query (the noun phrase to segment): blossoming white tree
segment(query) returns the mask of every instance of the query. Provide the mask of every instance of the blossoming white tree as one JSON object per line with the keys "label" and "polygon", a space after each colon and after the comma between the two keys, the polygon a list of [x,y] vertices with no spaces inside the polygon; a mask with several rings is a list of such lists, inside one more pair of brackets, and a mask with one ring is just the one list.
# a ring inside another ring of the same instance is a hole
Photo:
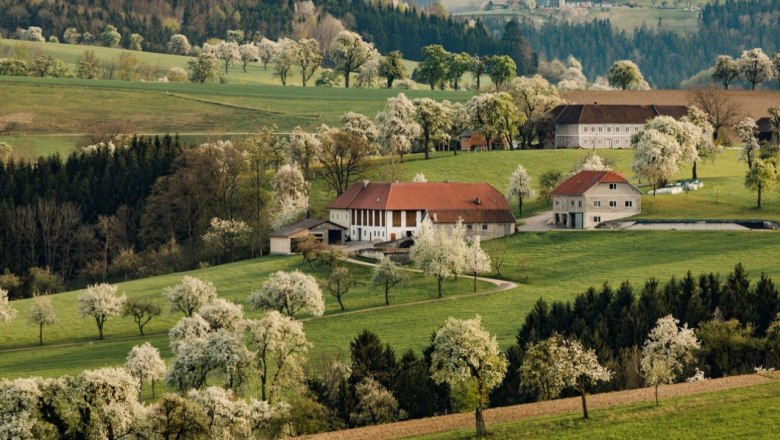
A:
{"label": "blossoming white tree", "polygon": [[475,235],[465,250],[465,257],[464,272],[473,276],[473,291],[476,292],[477,288],[477,277],[482,274],[489,272],[491,269],[491,259],[481,247],[479,235]]}
{"label": "blossoming white tree", "polygon": [[211,54],[223,62],[224,68],[226,74],[229,73],[229,67],[235,62],[240,60],[241,56],[238,43],[231,41],[226,41],[222,40],[215,44],[204,43],[202,52]]}
{"label": "blossoming white tree", "polygon": [[427,178],[426,177],[422,172],[417,172],[419,173],[416,173],[412,181],[416,183],[424,183],[428,182]]}
{"label": "blossoming white tree", "polygon": [[174,354],[179,354],[180,350],[185,344],[197,341],[205,343],[207,339],[208,335],[211,330],[209,323],[198,313],[194,313],[192,316],[188,316],[180,319],[175,326],[168,331],[171,349]]}
{"label": "blossoming white tree", "polygon": [[259,52],[258,54],[260,62],[263,64],[264,70],[267,70],[267,64],[272,63],[278,54],[280,49],[278,43],[275,42],[266,38],[262,38],[257,45]]}
{"label": "blossoming white tree", "polygon": [[393,422],[402,418],[403,412],[399,408],[396,398],[383,386],[379,382],[367,376],[356,385],[355,392],[357,401],[354,409],[350,416],[351,421],[358,426],[374,425]]}
{"label": "blossoming white tree", "polygon": [[386,305],[389,305],[389,293],[391,289],[397,285],[406,281],[407,277],[403,270],[389,258],[385,256],[383,256],[373,270],[372,277],[369,284],[373,287],[380,287],[384,289]]}
{"label": "blossoming white tree", "polygon": [[322,54],[320,50],[320,45],[318,41],[314,39],[300,39],[297,44],[297,52],[296,61],[301,74],[302,84],[305,88],[306,87],[308,80],[315,74],[321,63],[323,58]]}
{"label": "blossoming white tree", "polygon": [[762,82],[772,79],[774,75],[772,63],[770,59],[761,48],[756,48],[743,51],[737,63],[740,73],[746,81],[751,84],[751,89],[755,90],[756,86]]}
{"label": "blossoming white tree", "polygon": [[586,397],[588,388],[598,382],[610,380],[612,373],[600,365],[594,349],[586,350],[578,340],[567,340],[556,333],[550,338],[531,344],[527,350],[519,371],[521,379],[521,388],[533,392],[542,400],[548,400],[558,397],[564,388],[573,388],[580,392],[584,419],[588,417],[587,401]]}
{"label": "blossoming white tree", "polygon": [[643,346],[640,364],[642,374],[647,384],[655,388],[656,405],[659,405],[658,394],[659,385],[673,383],[683,370],[694,358],[694,351],[701,346],[692,329],[688,328],[686,324],[679,328],[679,321],[669,314],[657,321],[656,327],[653,328]]}
{"label": "blossoming white tree", "polygon": [[516,198],[518,201],[518,205],[519,213],[522,214],[523,201],[532,195],[531,178],[523,165],[519,165],[517,167],[510,177],[508,187],[508,197],[511,199]]}
{"label": "blossoming white tree", "polygon": [[416,267],[422,271],[428,276],[434,276],[437,280],[438,297],[442,298],[442,285],[443,281],[463,272],[466,251],[465,232],[462,222],[459,222],[448,231],[443,228],[436,228],[430,220],[427,218],[422,221],[418,230],[414,237],[415,242],[410,252],[410,257]]}
{"label": "blossoming white tree", "polygon": [[273,216],[271,220],[271,225],[273,229],[278,229],[293,223],[303,217],[307,211],[309,206],[309,199],[308,195],[309,183],[305,181],[304,177],[299,167],[295,165],[286,164],[277,171],[273,178],[272,184],[275,190],[273,206]]}
{"label": "blossoming white tree", "polygon": [[421,128],[419,124],[416,120],[416,110],[413,102],[406,97],[402,92],[395,97],[388,98],[384,109],[377,114],[375,119],[379,132],[379,142],[383,149],[385,154],[398,154],[402,162],[404,155],[411,152],[414,140],[420,136]]}
{"label": "blossoming white tree", "polygon": [[358,71],[367,62],[372,59],[378,59],[379,55],[373,44],[364,41],[357,33],[349,31],[341,31],[330,44],[329,51],[330,58],[336,66],[335,69],[339,71],[344,75],[345,83],[345,87],[349,88],[351,74]]}
{"label": "blossoming white tree", "polygon": [[207,438],[218,438],[227,440],[251,438],[250,409],[244,400],[236,398],[231,390],[218,387],[209,387],[203,390],[190,390],[186,395],[188,399],[202,407],[206,416],[205,424],[207,428],[205,434]]}
{"label": "blossoming white tree", "polygon": [[10,306],[8,296],[8,292],[0,287],[0,323],[10,323],[15,317],[17,312],[14,308]]}
{"label": "blossoming white tree", "polygon": [[591,154],[585,159],[577,171],[602,171],[611,170],[611,168],[605,163],[604,159],[600,156],[596,154]]}
{"label": "blossoming white tree", "polygon": [[290,136],[290,152],[291,160],[300,167],[303,177],[305,181],[310,181],[312,177],[310,169],[311,165],[316,162],[317,155],[320,147],[320,142],[316,135],[305,131],[297,126],[292,132]]}
{"label": "blossoming white tree", "polygon": [[262,400],[272,401],[286,384],[294,384],[302,378],[302,368],[309,345],[301,323],[276,311],[269,311],[262,319],[249,322],[247,326],[251,341],[251,348],[255,356],[260,375]]}
{"label": "blossoming white tree", "polygon": [[421,139],[421,143],[424,150],[425,158],[428,159],[430,149],[434,146],[433,141],[447,139],[447,134],[448,116],[447,109],[443,104],[429,98],[418,98],[413,101],[415,112],[415,119],[420,128]]}
{"label": "blossoming white tree", "polygon": [[125,369],[138,381],[139,396],[142,391],[144,383],[148,381],[151,383],[152,391],[152,398],[154,398],[155,392],[155,382],[163,378],[166,372],[166,366],[160,355],[159,350],[146,341],[144,344],[133,347],[128,355],[125,365]]}
{"label": "blossoming white tree", "polygon": [[632,170],[639,178],[650,183],[653,189],[654,196],[657,187],[670,178],[678,171],[681,153],[679,144],[674,137],[654,129],[645,129],[632,137],[632,143],[634,151],[634,159],[632,163]]}
{"label": "blossoming white tree", "polygon": [[379,137],[379,132],[375,123],[369,118],[363,114],[352,112],[347,112],[342,117],[340,121],[342,125],[342,129],[345,131],[360,137],[364,139],[371,144],[375,144]]}
{"label": "blossoming white tree", "polygon": [[187,37],[182,34],[173,34],[168,44],[168,51],[173,54],[182,55],[188,55],[192,49]]}
{"label": "blossoming white tree", "polygon": [[253,292],[248,299],[249,304],[255,309],[272,309],[291,317],[300,312],[308,313],[314,316],[322,316],[325,307],[320,287],[314,277],[296,270],[291,272],[280,271],[273,274],[265,281],[260,289]]}
{"label": "blossoming white tree", "polygon": [[87,370],[74,379],[69,395],[74,406],[78,409],[79,419],[76,425],[78,431],[86,438],[121,438],[128,434],[136,413],[142,409],[138,399],[138,391],[136,379],[131,376],[124,368],[102,368],[95,370]]}
{"label": "blossoming white tree", "polygon": [[482,411],[489,405],[489,392],[501,383],[507,370],[507,361],[500,349],[495,337],[481,327],[481,319],[478,314],[474,319],[460,320],[451,317],[436,331],[433,341],[433,351],[431,357],[431,377],[438,384],[446,383],[454,387],[472,387],[476,391],[474,402],[477,437],[485,436],[486,428]]}
{"label": "blossoming white tree", "polygon": [[223,256],[227,255],[230,261],[234,261],[236,251],[247,246],[251,238],[252,230],[245,222],[238,220],[222,219],[215,217],[211,219],[209,228],[202,237],[205,247],[211,254],[216,256],[218,265],[220,263]]}
{"label": "blossoming white tree", "polygon": [[166,288],[163,294],[170,304],[171,312],[180,311],[189,317],[198,309],[216,299],[216,287],[210,282],[205,282],[197,278],[189,276],[184,276],[181,284]]}
{"label": "blossoming white tree", "polygon": [[99,339],[104,339],[103,330],[105,321],[112,317],[119,315],[126,300],[126,295],[117,296],[117,286],[106,284],[101,284],[88,286],[85,293],[79,296],[77,300],[79,313],[83,318],[89,316],[94,318],[99,332]]}
{"label": "blossoming white tree", "polygon": [[247,67],[249,63],[257,61],[259,57],[259,48],[253,43],[247,43],[239,46],[238,50],[242,68],[245,73],[247,71]]}
{"label": "blossoming white tree", "polygon": [[43,345],[43,330],[45,325],[52,325],[58,322],[58,319],[50,298],[45,295],[37,295],[33,298],[33,302],[28,312],[28,323],[39,326],[39,345]]}
{"label": "blossoming white tree", "polygon": [[218,298],[213,301],[201,307],[198,313],[209,325],[210,329],[214,331],[222,329],[232,332],[236,332],[242,329],[244,317],[241,305],[221,298]]}
{"label": "blossoming white tree", "polygon": [[273,60],[274,64],[274,70],[273,75],[280,78],[279,79],[285,87],[291,70],[298,63],[298,44],[293,40],[286,38],[282,38],[277,43],[277,51]]}
{"label": "blossoming white tree", "polygon": [[222,329],[209,333],[204,349],[205,369],[206,374],[212,373],[218,376],[227,388],[236,390],[246,383],[251,362],[252,354],[247,347],[242,334]]}

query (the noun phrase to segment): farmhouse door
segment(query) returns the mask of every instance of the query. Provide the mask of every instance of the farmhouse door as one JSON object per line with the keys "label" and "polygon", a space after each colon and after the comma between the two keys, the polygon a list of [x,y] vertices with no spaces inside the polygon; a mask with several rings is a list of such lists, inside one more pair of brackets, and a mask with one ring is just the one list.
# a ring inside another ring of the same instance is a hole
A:
{"label": "farmhouse door", "polygon": [[396,233],[391,233],[390,236],[390,241],[395,241],[396,239]]}

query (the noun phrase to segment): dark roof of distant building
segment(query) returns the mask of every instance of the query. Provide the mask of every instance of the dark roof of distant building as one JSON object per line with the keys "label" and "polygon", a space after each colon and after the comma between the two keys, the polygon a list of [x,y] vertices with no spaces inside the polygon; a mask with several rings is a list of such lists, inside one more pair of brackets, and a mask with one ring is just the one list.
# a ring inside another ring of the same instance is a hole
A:
{"label": "dark roof of distant building", "polygon": [[631,185],[626,178],[620,173],[612,171],[596,171],[584,170],[567,179],[556,187],[551,194],[556,195],[578,196],[582,195],[590,189],[600,183],[625,183]]}
{"label": "dark roof of distant building", "polygon": [[347,229],[344,227],[326,220],[318,219],[307,219],[280,229],[269,234],[272,237],[288,237],[299,232],[311,229],[326,223],[328,223],[333,226],[342,229]]}
{"label": "dark roof of distant building", "polygon": [[762,133],[770,133],[773,131],[769,117],[762,117],[756,121],[756,124],[758,128],[758,131]]}
{"label": "dark roof of distant building", "polygon": [[459,217],[468,223],[514,223],[515,219],[510,206],[503,194],[487,183],[437,182],[396,182],[392,183],[356,183],[327,206],[331,209],[417,210],[428,211],[433,222],[441,223],[455,223]]}
{"label": "dark roof of distant building", "polygon": [[680,120],[687,112],[688,108],[682,105],[640,105],[564,104],[556,107],[552,112],[555,123],[559,125],[582,124],[643,124],[648,120],[660,116],[670,116]]}

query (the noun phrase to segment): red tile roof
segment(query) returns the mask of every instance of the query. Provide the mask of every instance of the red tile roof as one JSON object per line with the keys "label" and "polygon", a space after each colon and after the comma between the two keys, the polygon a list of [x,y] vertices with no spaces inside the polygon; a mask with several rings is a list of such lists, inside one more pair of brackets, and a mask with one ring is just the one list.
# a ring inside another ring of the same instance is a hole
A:
{"label": "red tile roof", "polygon": [[557,186],[552,192],[553,195],[562,195],[577,196],[581,195],[599,183],[629,183],[622,174],[612,171],[582,171],[569,178]]}
{"label": "red tile roof", "polygon": [[396,182],[394,183],[359,183],[352,186],[328,205],[329,209],[368,209],[391,210],[419,210],[436,212],[440,222],[449,222],[450,217],[457,215],[463,218],[464,222],[479,223],[481,218],[495,220],[499,222],[514,223],[515,219],[508,203],[502,193],[486,183],[424,182],[426,183],[408,182]]}

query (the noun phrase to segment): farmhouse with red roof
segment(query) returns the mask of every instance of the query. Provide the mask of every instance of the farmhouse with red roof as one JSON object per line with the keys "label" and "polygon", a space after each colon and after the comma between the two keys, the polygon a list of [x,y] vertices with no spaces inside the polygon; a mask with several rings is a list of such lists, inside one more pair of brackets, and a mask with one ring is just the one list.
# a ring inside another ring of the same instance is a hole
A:
{"label": "farmhouse with red roof", "polygon": [[354,241],[392,241],[413,235],[423,220],[427,218],[436,225],[452,225],[462,220],[469,235],[479,235],[482,241],[515,233],[516,220],[508,203],[502,193],[486,183],[416,182],[370,183],[366,181],[352,186],[327,206],[330,211],[330,222],[347,227],[347,236]]}
{"label": "farmhouse with red roof", "polygon": [[639,214],[641,210],[641,197],[642,193],[619,173],[612,171],[581,171],[557,186],[552,193],[553,200],[554,224],[558,226],[575,229],[591,229],[603,222],[633,216]]}

